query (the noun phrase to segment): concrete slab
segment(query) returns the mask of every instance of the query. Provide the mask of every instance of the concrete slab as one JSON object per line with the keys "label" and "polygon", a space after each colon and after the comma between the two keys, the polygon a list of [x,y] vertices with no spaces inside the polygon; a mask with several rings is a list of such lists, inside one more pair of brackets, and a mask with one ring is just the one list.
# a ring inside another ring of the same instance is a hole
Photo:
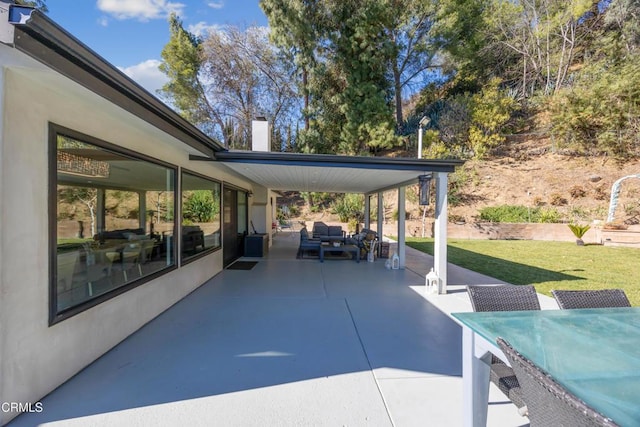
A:
{"label": "concrete slab", "polygon": [[[414,426],[453,426],[461,424],[461,331],[437,302],[422,295],[424,277],[431,261],[429,256],[411,253],[411,264],[404,270],[385,270],[383,259],[372,262],[296,260],[297,238],[281,232],[266,258],[248,258],[259,262],[252,270],[224,270],[42,400],[44,412],[23,414],[12,421],[9,426],[172,426],[179,425],[202,426],[218,425],[233,426]],[[489,409],[490,425],[502,427],[519,426],[527,423],[497,389]],[[461,283],[496,282],[453,266],[450,276]],[[452,294],[448,300],[464,307],[464,296]]]}

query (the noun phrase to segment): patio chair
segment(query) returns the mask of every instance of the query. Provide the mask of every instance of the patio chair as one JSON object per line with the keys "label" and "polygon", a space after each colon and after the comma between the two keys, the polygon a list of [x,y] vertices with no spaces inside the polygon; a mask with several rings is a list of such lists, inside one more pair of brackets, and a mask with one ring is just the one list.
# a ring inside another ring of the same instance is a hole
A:
{"label": "patio chair", "polygon": [[315,251],[319,253],[321,244],[321,241],[318,239],[313,239],[309,238],[309,234],[305,226],[300,231],[300,242],[297,254],[297,258],[304,258],[304,251]]}
{"label": "patio chair", "polygon": [[[490,286],[468,286],[467,290],[474,312],[497,311],[540,310],[540,305],[535,288],[531,285],[516,286],[512,285]],[[492,356],[490,376],[490,380],[517,406],[521,415],[526,415],[527,407],[519,384],[513,369],[507,365],[496,356]]]}
{"label": "patio chair", "polygon": [[524,398],[527,403],[528,413],[531,427],[550,427],[563,426],[567,427],[618,426],[615,422],[599,413],[566,389],[531,361],[513,349],[510,344],[501,338],[497,338],[497,343],[511,364],[521,386]]}
{"label": "patio chair", "polygon": [[632,307],[623,289],[603,289],[601,290],[552,290],[553,296],[561,309],[601,308],[618,307]]}

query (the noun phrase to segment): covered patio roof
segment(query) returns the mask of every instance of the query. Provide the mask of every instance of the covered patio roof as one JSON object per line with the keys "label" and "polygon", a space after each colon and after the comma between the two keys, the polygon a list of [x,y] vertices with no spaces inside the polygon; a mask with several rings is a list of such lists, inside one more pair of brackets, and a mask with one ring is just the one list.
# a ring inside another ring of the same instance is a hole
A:
{"label": "covered patio roof", "polygon": [[434,172],[450,173],[465,162],[458,160],[429,160],[405,158],[370,157],[268,152],[230,151],[219,151],[214,154],[215,160],[221,162],[231,169],[258,184],[274,190],[287,191],[297,191],[371,194],[417,183],[419,175]]}

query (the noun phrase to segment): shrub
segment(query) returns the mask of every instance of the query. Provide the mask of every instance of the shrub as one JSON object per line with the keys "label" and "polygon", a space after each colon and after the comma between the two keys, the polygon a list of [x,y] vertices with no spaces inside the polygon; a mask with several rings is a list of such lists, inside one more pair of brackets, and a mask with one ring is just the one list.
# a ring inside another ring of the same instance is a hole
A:
{"label": "shrub", "polygon": [[332,205],[333,213],[337,214],[341,222],[348,222],[352,218],[357,218],[359,219],[363,217],[364,200],[362,194],[346,194],[341,197],[338,197]]}
{"label": "shrub", "polygon": [[606,190],[604,186],[597,186],[594,191],[595,193],[594,198],[597,200],[605,200],[609,198],[609,194],[607,188]]}
{"label": "shrub", "polygon": [[572,224],[568,224],[568,226],[571,230],[577,239],[581,239],[584,235],[590,228],[590,226],[588,225],[582,225],[576,224],[570,223]]}
{"label": "shrub", "polygon": [[480,210],[480,219],[486,221],[501,223],[556,223],[561,221],[561,214],[555,209],[530,208],[525,206],[517,205],[501,205],[503,206],[487,207]]}
{"label": "shrub", "polygon": [[475,94],[471,97],[470,106],[472,120],[469,129],[469,143],[475,158],[480,158],[484,157],[487,151],[503,143],[505,139],[501,132],[510,119],[512,113],[516,110],[518,105],[515,99],[508,94],[500,90],[501,81],[497,78],[492,78],[480,93]]}
{"label": "shrub", "polygon": [[553,206],[562,206],[568,204],[567,200],[560,194],[558,193],[554,193],[550,195],[550,199],[549,203]]}
{"label": "shrub", "polygon": [[216,200],[214,199],[212,191],[208,190],[195,190],[191,192],[185,192],[185,197],[183,203],[183,218],[195,222],[207,222],[212,220],[219,211],[219,207]]}
{"label": "shrub", "polygon": [[531,209],[524,206],[502,205],[503,206],[486,207],[480,210],[480,219],[486,221],[495,222],[518,223],[523,223],[530,222],[530,217]]}
{"label": "shrub", "polygon": [[580,198],[585,197],[586,193],[586,192],[583,187],[579,186],[573,186],[569,191],[572,198]]}
{"label": "shrub", "polygon": [[551,208],[552,209],[537,209],[534,216],[535,220],[532,222],[543,223],[556,223],[561,222],[561,217],[560,213],[556,210]]}

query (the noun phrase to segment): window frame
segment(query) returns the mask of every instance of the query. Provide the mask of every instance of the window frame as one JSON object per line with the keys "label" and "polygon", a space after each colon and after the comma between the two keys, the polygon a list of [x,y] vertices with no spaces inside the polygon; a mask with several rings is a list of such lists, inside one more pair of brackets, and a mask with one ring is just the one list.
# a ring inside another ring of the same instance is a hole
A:
{"label": "window frame", "polygon": [[178,245],[173,245],[172,255],[175,260],[174,264],[130,282],[124,285],[92,298],[72,307],[58,312],[57,303],[57,284],[55,278],[57,266],[57,189],[58,185],[57,154],[57,136],[61,135],[133,158],[173,170],[173,183],[174,193],[173,210],[180,213],[180,216],[174,214],[173,226],[174,230],[179,230],[178,220],[181,216],[178,198],[181,194],[178,185],[179,168],[174,165],[82,133],[51,122],[49,122],[48,131],[48,237],[49,264],[48,271],[49,303],[49,326],[53,325],[67,319],[118,296],[179,268]]}
{"label": "window frame", "polygon": [[185,259],[182,255],[182,239],[180,239],[180,250],[179,254],[180,261],[180,265],[186,265],[203,257],[222,249],[223,244],[222,243],[223,236],[222,235],[222,192],[223,184],[222,182],[204,175],[190,170],[186,168],[180,168],[179,209],[179,226],[180,236],[182,231],[183,209],[183,174],[187,174],[219,185],[219,206],[220,210],[219,215],[219,222],[220,244],[219,246],[206,249]]}

